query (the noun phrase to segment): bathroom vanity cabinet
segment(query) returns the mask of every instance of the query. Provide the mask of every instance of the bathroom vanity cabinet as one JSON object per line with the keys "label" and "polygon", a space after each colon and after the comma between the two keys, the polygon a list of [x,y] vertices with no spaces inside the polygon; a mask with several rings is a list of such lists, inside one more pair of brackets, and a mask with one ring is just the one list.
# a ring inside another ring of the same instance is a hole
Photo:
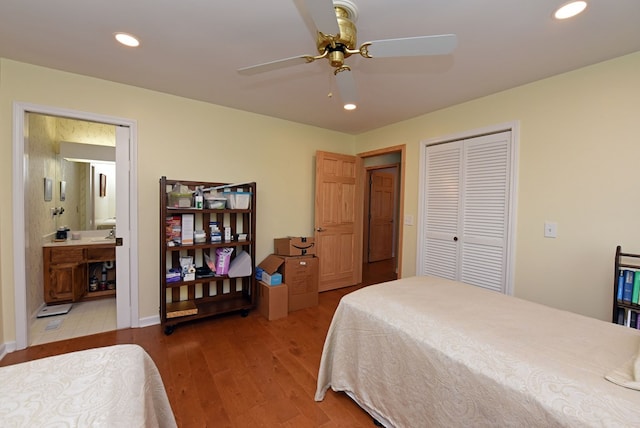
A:
{"label": "bathroom vanity cabinet", "polygon": [[[93,271],[100,267],[105,262],[115,263],[115,242],[85,243],[80,241],[76,243],[54,243],[43,246],[43,275],[44,299],[47,304],[74,302],[89,299],[114,296],[116,292],[115,288],[91,291],[90,286],[90,277]],[[115,268],[108,271],[110,281],[115,281]]]}

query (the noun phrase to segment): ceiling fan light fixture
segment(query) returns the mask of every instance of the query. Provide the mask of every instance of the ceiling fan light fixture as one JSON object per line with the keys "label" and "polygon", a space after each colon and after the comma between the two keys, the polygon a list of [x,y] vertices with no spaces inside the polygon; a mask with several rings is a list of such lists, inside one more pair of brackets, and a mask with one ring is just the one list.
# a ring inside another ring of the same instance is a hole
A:
{"label": "ceiling fan light fixture", "polygon": [[340,67],[344,64],[344,60],[345,56],[343,51],[339,50],[333,50],[328,53],[328,57],[329,61],[333,67]]}
{"label": "ceiling fan light fixture", "polygon": [[577,1],[572,1],[563,5],[557,9],[553,15],[555,19],[562,20],[570,18],[575,16],[579,14],[585,10],[587,6],[587,2],[582,0]]}
{"label": "ceiling fan light fixture", "polygon": [[134,36],[130,34],[121,32],[116,32],[118,33],[114,33],[114,36],[117,41],[122,44],[129,47],[138,47],[140,44],[139,40]]}
{"label": "ceiling fan light fixture", "polygon": [[343,104],[343,108],[348,111],[356,109],[357,105],[357,91],[354,78],[350,68],[347,66],[342,66],[334,71],[339,94]]}

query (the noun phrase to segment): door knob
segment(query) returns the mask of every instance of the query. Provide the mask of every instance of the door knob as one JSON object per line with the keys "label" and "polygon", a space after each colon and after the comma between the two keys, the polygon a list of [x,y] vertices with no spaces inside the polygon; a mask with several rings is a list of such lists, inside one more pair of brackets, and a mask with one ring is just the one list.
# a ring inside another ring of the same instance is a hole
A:
{"label": "door knob", "polygon": [[453,241],[458,241],[458,237],[456,236],[454,236],[453,239]]}
{"label": "door knob", "polygon": [[321,227],[316,228],[316,231],[319,232],[324,232],[322,231],[326,230]]}

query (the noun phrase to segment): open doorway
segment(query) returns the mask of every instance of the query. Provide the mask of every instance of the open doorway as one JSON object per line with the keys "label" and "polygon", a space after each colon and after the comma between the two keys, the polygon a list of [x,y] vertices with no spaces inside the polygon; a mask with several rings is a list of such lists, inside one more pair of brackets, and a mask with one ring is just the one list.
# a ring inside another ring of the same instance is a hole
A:
{"label": "open doorway", "polygon": [[[118,267],[115,280],[117,284],[115,326],[119,329],[138,325],[137,283],[130,279],[138,274],[133,270],[137,264],[137,242],[129,227],[137,222],[137,210],[128,202],[136,199],[135,168],[135,147],[136,125],[134,121],[55,108],[18,103],[14,103],[14,168],[13,175],[14,189],[13,202],[14,230],[21,232],[14,234],[16,349],[23,349],[30,345],[30,334],[29,327],[43,299],[43,294],[39,294],[43,281],[43,242],[52,231],[57,232],[56,216],[47,216],[57,208],[47,206],[44,215],[48,219],[39,223],[31,215],[34,208],[40,211],[47,200],[46,183],[55,181],[55,202],[61,206],[71,194],[70,184],[55,175],[55,159],[47,163],[49,169],[43,169],[39,174],[45,174],[45,190],[43,199],[42,186],[43,180],[30,170],[30,162],[37,162],[34,156],[42,156],[40,152],[30,153],[30,142],[34,136],[30,132],[41,132],[49,135],[43,138],[52,138],[51,119],[44,120],[45,125],[36,131],[29,128],[30,116],[70,119],[114,127],[116,141],[115,154],[116,167],[114,184],[106,188],[115,194],[118,237],[115,249],[115,263]],[[41,227],[35,236],[29,231],[36,226]],[[28,192],[34,182],[39,191]],[[34,266],[39,266],[41,270],[34,272]]]}
{"label": "open doorway", "polygon": [[400,277],[402,262],[401,258],[402,224],[399,219],[403,218],[404,172],[405,146],[401,145],[359,154],[363,160],[364,170],[364,190],[363,229],[363,282],[374,283],[392,280]]}
{"label": "open doorway", "polygon": [[[33,113],[27,113],[28,138],[25,146],[28,162],[26,166],[27,174],[25,182],[28,195],[25,199],[27,223],[34,226],[27,228],[27,263],[26,280],[28,313],[38,311],[36,317],[29,316],[29,346],[116,330],[117,267],[115,260],[114,240],[116,221],[115,160],[116,130],[115,125]],[[42,180],[53,181],[51,198],[41,201],[37,198]]]}

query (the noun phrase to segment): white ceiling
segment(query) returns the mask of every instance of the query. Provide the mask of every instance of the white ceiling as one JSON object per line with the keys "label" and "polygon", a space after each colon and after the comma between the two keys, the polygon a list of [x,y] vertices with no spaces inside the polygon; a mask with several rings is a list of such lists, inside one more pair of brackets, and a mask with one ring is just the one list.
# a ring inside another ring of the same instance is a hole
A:
{"label": "white ceiling", "polygon": [[[560,22],[551,19],[552,11],[566,0],[354,0],[358,8],[358,44],[369,40],[453,33],[458,35],[458,48],[447,56],[367,59],[354,55],[345,61],[353,70],[359,93],[358,110],[344,112],[338,98],[328,96],[336,90],[332,69],[325,59],[254,76],[239,76],[235,69],[247,66],[303,54],[316,54],[312,23],[303,0],[234,0],[225,2],[212,0],[107,0],[0,0],[0,57],[100,78],[347,133],[356,134],[427,113],[452,105],[640,50],[640,0],[591,0],[586,12],[571,20]],[[118,30],[138,35],[142,44],[136,49],[122,47],[113,41],[113,35]]]}

